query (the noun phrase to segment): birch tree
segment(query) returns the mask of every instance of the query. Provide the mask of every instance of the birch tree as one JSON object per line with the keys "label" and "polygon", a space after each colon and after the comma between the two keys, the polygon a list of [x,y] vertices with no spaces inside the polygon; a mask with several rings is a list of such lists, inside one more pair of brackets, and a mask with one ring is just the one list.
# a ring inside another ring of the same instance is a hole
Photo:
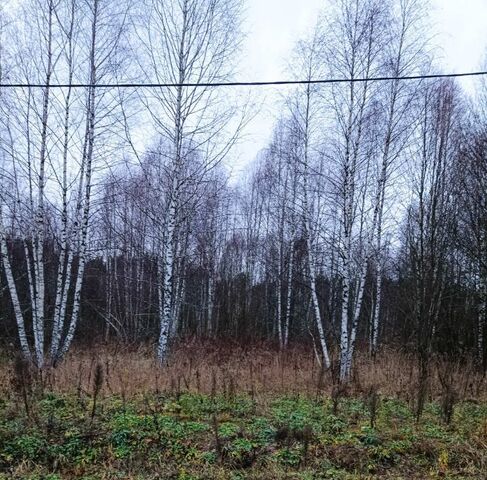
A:
{"label": "birch tree", "polygon": [[[169,180],[169,187],[166,191],[162,213],[162,218],[158,219],[161,242],[159,257],[159,305],[160,331],[157,350],[157,355],[161,362],[165,360],[171,326],[175,321],[175,299],[178,274],[176,270],[175,257],[181,246],[177,235],[178,228],[181,224],[182,204],[182,191],[187,188],[190,181],[199,182],[206,172],[221,161],[233,143],[235,132],[222,144],[215,146],[215,139],[220,137],[235,113],[234,107],[225,105],[219,92],[209,87],[183,87],[188,83],[196,84],[216,82],[226,79],[232,70],[232,58],[239,41],[239,3],[234,0],[148,0],[144,5],[148,15],[141,14],[145,27],[139,37],[146,54],[140,66],[147,79],[161,83],[178,84],[173,88],[154,89],[143,100],[158,134],[163,138],[168,148],[168,152],[161,152],[161,160],[166,166],[164,174]],[[194,152],[200,152],[205,160],[204,166],[189,178],[183,175]]]}
{"label": "birch tree", "polygon": [[[42,88],[35,89],[28,87],[14,90],[8,102],[2,103],[4,128],[8,134],[2,143],[2,150],[9,158],[16,185],[16,204],[21,206],[18,212],[10,208],[8,214],[21,229],[25,255],[25,273],[28,279],[29,305],[25,311],[15,306],[18,298],[18,286],[8,253],[8,246],[3,241],[2,258],[6,272],[12,272],[9,288],[19,329],[19,337],[25,355],[33,360],[37,368],[43,368],[47,354],[51,364],[55,364],[64,356],[72,342],[80,314],[82,284],[87,260],[88,229],[90,218],[96,134],[98,115],[103,108],[113,109],[112,102],[97,94],[96,85],[100,79],[112,73],[113,65],[107,67],[108,59],[114,60],[120,37],[120,19],[99,0],[59,2],[52,0],[30,0],[23,3],[25,18],[33,19],[33,23],[17,24],[19,34],[25,29],[25,38],[18,42],[19,60],[13,77],[19,82],[42,84]],[[60,220],[59,251],[54,253],[58,270],[52,275],[46,267],[51,240],[48,236],[50,219],[54,211]],[[27,355],[25,330],[27,322],[31,324],[33,337],[32,355]],[[85,91],[74,92],[71,83],[76,80],[90,85]],[[54,310],[48,307],[46,299],[52,287],[54,292]],[[66,88],[53,91],[52,82],[68,84]],[[12,102],[16,104],[15,114],[7,112]],[[33,50],[30,42],[38,42],[40,51]],[[49,337],[50,344],[46,345],[46,331],[52,327]]]}
{"label": "birch tree", "polygon": [[[401,154],[410,139],[415,123],[413,115],[415,98],[420,93],[421,81],[411,84],[396,79],[384,84],[378,94],[380,105],[380,124],[375,141],[379,143],[377,154],[377,162],[371,203],[372,213],[372,229],[369,250],[374,278],[370,347],[371,352],[375,356],[379,343],[379,331],[381,311],[383,267],[383,239],[385,224],[384,217],[388,202],[388,193],[390,189],[391,177],[401,171]],[[427,40],[423,38],[425,31],[424,4],[415,0],[401,0],[392,4],[386,20],[387,24],[382,33],[386,35],[383,41],[384,51],[381,70],[384,74],[395,78],[414,74],[423,71],[428,62],[428,51]]]}
{"label": "birch tree", "polygon": [[277,125],[274,136],[268,152],[268,161],[272,170],[275,174],[270,181],[270,191],[271,201],[270,212],[272,220],[277,253],[276,292],[277,301],[276,316],[277,333],[280,349],[288,347],[291,316],[291,304],[293,292],[293,276],[295,249],[295,243],[298,236],[297,219],[297,202],[298,178],[294,175],[297,156],[296,147],[292,130],[292,122],[288,120],[282,120]]}
{"label": "birch tree", "polygon": [[[291,135],[296,146],[294,150],[295,158],[300,184],[298,188],[300,218],[307,255],[307,265],[312,309],[318,334],[318,339],[323,365],[328,369],[331,364],[317,288],[318,263],[316,258],[317,252],[317,242],[319,234],[319,210],[314,203],[315,198],[312,193],[313,177],[312,172],[316,171],[313,166],[313,158],[316,154],[317,137],[319,130],[317,126],[320,110],[318,104],[318,90],[310,84],[306,84],[289,102],[292,130]],[[309,40],[298,45],[298,53],[301,57],[301,64],[300,73],[307,80],[318,78],[321,71],[319,60],[319,41],[318,30],[315,31]]]}
{"label": "birch tree", "polygon": [[[375,155],[376,146],[368,133],[374,131],[373,124],[375,113],[373,99],[377,86],[368,81],[352,82],[332,87],[330,101],[336,123],[337,135],[331,140],[330,157],[336,166],[333,176],[334,192],[334,203],[340,221],[339,260],[338,275],[341,281],[340,380],[344,381],[349,378],[364,293],[368,262],[368,231],[375,231],[374,218],[371,226],[367,225],[368,196],[370,191],[371,157]],[[324,56],[331,76],[351,79],[375,77],[380,70],[380,55],[384,30],[384,10],[378,1],[353,1],[341,0],[336,3],[333,13],[327,20],[323,40],[326,46]]]}

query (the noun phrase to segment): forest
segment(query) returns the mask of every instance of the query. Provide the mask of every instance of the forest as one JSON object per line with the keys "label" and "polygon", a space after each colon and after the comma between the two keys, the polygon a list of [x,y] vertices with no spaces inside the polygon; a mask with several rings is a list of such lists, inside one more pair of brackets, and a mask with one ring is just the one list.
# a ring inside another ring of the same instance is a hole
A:
{"label": "forest", "polygon": [[287,79],[300,81],[279,88],[278,112],[266,147],[235,174],[235,153],[259,107],[238,63],[246,32],[244,0],[4,0],[0,5],[0,478],[56,479],[377,478],[481,478],[487,466],[487,74],[478,71],[468,85],[443,69],[429,5],[421,0],[328,0],[311,30],[289,51]]}

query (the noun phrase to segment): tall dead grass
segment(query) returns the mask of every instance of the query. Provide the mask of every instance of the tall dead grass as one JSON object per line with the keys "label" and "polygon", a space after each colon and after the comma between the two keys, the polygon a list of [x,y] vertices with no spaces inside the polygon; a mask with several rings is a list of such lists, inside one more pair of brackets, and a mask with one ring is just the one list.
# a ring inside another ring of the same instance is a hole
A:
{"label": "tall dead grass", "polygon": [[[104,379],[100,395],[119,395],[126,399],[142,394],[197,392],[209,394],[220,393],[233,394],[244,393],[256,397],[286,394],[331,395],[336,382],[332,371],[323,371],[317,362],[312,350],[304,347],[292,347],[281,353],[266,345],[241,346],[236,344],[208,343],[189,340],[173,347],[167,366],[161,366],[155,359],[153,349],[148,346],[133,347],[118,345],[99,346],[95,348],[74,348],[59,367],[43,372],[43,382],[45,389],[60,393],[90,393],[96,368],[101,365]],[[354,375],[348,387],[348,394],[360,395],[374,388],[382,395],[390,396],[413,402],[417,391],[417,362],[415,356],[392,349],[384,349],[374,360],[364,351],[358,351],[354,363]],[[459,399],[485,399],[487,395],[485,378],[477,372],[473,364],[467,361],[451,363],[434,359],[432,363],[429,393],[429,399],[439,399],[442,394],[442,372],[447,371]],[[0,395],[9,395],[12,383],[13,362],[0,363]]]}

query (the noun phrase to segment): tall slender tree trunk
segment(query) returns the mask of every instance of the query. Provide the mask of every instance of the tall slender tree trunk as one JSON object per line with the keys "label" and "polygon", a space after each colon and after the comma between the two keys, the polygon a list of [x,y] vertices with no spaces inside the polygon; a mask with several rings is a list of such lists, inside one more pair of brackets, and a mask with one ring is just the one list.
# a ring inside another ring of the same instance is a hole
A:
{"label": "tall slender tree trunk", "polygon": [[[304,236],[306,247],[312,309],[315,319],[321,350],[322,357],[325,368],[329,368],[331,364],[325,333],[323,325],[317,291],[316,278],[316,267],[313,252],[311,225],[311,212],[309,198],[309,143],[311,112],[310,113],[311,91],[310,86],[307,84],[305,95],[305,102],[304,125],[302,125],[303,145],[303,158],[302,162],[303,166],[302,179],[303,183],[302,190],[302,208]],[[308,71],[309,78],[311,78],[311,71]]]}
{"label": "tall slender tree trunk", "polygon": [[164,242],[159,282],[160,282],[159,294],[160,298],[159,303],[160,329],[157,353],[158,358],[161,363],[165,361],[167,352],[170,330],[172,322],[173,304],[173,287],[174,281],[173,277],[174,267],[174,249],[173,245],[176,216],[176,206],[172,200],[169,207],[168,219],[168,223],[165,229]]}
{"label": "tall slender tree trunk", "polygon": [[27,360],[31,360],[31,354],[26,334],[24,317],[21,306],[19,301],[17,289],[11,266],[10,260],[8,254],[6,237],[3,224],[2,207],[0,202],[0,256],[4,269],[8,287],[16,321],[20,345],[23,355]]}
{"label": "tall slender tree trunk", "polygon": [[[87,257],[87,248],[91,201],[92,175],[92,169],[95,137],[96,101],[97,66],[96,61],[96,46],[98,26],[99,4],[100,0],[93,0],[93,10],[89,63],[89,71],[90,85],[88,92],[86,115],[87,119],[85,137],[86,142],[83,151],[82,171],[84,172],[84,188],[83,205],[81,218],[77,219],[81,225],[79,231],[78,269],[74,285],[73,306],[69,323],[65,338],[55,355],[55,363],[59,362],[67,352],[70,347],[73,340],[80,313],[81,301],[81,294]],[[69,292],[65,287],[65,293],[66,299]]]}
{"label": "tall slender tree trunk", "polygon": [[286,301],[285,310],[285,316],[283,338],[283,343],[284,347],[288,347],[289,333],[290,322],[291,312],[292,288],[293,269],[294,261],[294,241],[291,241],[291,245],[290,249],[288,266],[287,285]]}

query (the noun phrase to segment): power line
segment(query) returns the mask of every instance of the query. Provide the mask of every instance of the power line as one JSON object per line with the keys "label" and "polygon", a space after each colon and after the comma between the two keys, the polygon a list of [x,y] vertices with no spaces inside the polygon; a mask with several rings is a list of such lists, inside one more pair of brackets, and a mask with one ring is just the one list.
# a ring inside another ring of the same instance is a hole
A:
{"label": "power line", "polygon": [[[101,84],[78,83],[66,84],[50,84],[49,88],[168,88],[189,87],[193,88],[202,87],[208,88],[213,87],[239,87],[297,85],[326,84],[349,83],[358,83],[384,81],[415,80],[427,79],[450,78],[482,76],[487,75],[487,71],[472,72],[422,75],[404,76],[387,76],[363,78],[350,78],[295,80],[265,81],[233,82],[199,83],[123,83]],[[0,88],[46,88],[47,84],[37,83],[0,83]]]}

